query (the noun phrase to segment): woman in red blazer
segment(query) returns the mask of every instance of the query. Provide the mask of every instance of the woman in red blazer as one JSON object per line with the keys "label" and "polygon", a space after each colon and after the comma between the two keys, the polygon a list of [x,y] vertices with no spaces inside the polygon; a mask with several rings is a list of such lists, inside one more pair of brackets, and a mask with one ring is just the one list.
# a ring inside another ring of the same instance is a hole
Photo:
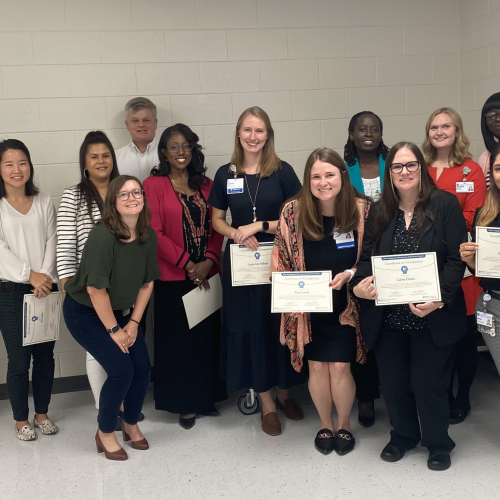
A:
{"label": "woman in red blazer", "polygon": [[197,287],[209,289],[208,278],[219,272],[219,258],[224,237],[213,230],[211,222],[212,208],[207,202],[213,182],[205,176],[204,156],[198,143],[199,137],[185,124],[176,124],[166,129],[160,139],[158,149],[160,164],[152,170],[152,175],[144,181],[144,186],[152,213],[152,227],[156,230],[158,241],[158,263],[163,276],[155,282],[154,295],[155,312],[154,355],[154,393],[156,409],[180,414],[179,424],[187,430],[194,426],[196,413],[214,416],[219,414],[213,403],[227,398],[225,385],[219,381],[219,353],[220,313],[216,312],[190,330],[181,297]]}

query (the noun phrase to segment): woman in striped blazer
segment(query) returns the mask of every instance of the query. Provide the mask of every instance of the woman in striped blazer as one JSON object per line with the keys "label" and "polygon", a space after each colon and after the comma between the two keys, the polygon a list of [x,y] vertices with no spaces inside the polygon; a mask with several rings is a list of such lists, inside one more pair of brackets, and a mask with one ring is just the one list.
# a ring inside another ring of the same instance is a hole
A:
{"label": "woman in striped blazer", "polygon": [[[114,149],[108,137],[102,131],[92,131],[87,134],[80,148],[79,159],[81,175],[81,183],[64,190],[57,215],[57,269],[63,291],[67,281],[76,274],[81,261],[83,249],[91,231],[100,219],[108,186],[111,180],[119,175]],[[107,377],[103,369],[91,355],[87,352],[87,373],[98,409],[101,389]]]}

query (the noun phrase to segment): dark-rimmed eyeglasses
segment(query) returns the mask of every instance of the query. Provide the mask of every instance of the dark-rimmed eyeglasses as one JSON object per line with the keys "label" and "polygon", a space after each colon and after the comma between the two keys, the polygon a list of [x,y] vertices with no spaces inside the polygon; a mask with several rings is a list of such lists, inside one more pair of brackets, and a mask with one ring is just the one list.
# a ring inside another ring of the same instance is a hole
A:
{"label": "dark-rimmed eyeglasses", "polygon": [[139,189],[135,189],[131,191],[123,191],[116,194],[116,197],[121,201],[127,201],[129,198],[131,194],[134,199],[139,199],[143,198],[143,194],[144,194],[143,190]]}
{"label": "dark-rimmed eyeglasses", "polygon": [[193,149],[193,146],[189,144],[185,144],[181,146],[177,145],[167,146],[167,150],[168,148],[171,152],[176,153],[180,151],[181,147],[185,153]]}
{"label": "dark-rimmed eyeglasses", "polygon": [[416,172],[421,167],[421,163],[418,161],[412,161],[405,164],[398,163],[394,163],[389,166],[390,169],[392,173],[398,174],[402,172],[405,167],[406,167],[407,171],[410,172]]}
{"label": "dark-rimmed eyeglasses", "polygon": [[496,118],[500,116],[500,112],[494,111],[489,111],[491,112],[485,113],[486,120],[488,121],[492,121],[496,119]]}

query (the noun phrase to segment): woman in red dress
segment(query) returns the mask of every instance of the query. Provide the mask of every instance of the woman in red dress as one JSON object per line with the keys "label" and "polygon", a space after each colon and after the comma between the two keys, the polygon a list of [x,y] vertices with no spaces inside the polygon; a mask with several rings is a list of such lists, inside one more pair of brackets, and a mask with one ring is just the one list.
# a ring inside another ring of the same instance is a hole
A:
{"label": "woman in red dress", "polygon": [[[476,209],[484,205],[486,193],[486,181],[481,167],[473,161],[469,149],[470,142],[464,134],[462,119],[453,108],[440,108],[432,113],[426,124],[426,137],[422,147],[431,177],[440,189],[455,194],[462,208],[468,232],[470,233]],[[450,424],[459,424],[467,417],[471,410],[469,395],[477,367],[477,360],[475,306],[481,290],[478,278],[468,275],[462,282],[467,308],[468,334],[457,343],[455,370],[458,377],[459,387],[455,398],[453,390],[454,372],[451,380],[449,390],[450,416]]]}

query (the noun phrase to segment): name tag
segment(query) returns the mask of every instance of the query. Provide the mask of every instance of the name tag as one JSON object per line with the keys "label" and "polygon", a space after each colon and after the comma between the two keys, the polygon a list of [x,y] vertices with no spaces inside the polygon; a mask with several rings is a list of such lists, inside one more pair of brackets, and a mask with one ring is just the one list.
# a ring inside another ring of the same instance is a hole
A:
{"label": "name tag", "polygon": [[493,316],[492,314],[484,313],[486,312],[477,311],[476,315],[477,317],[477,323],[484,326],[491,327],[493,324]]}
{"label": "name tag", "polygon": [[243,187],[244,179],[242,178],[238,178],[236,179],[228,179],[227,182],[227,194],[236,194],[243,193]]}
{"label": "name tag", "polygon": [[352,231],[350,232],[338,234],[335,229],[334,232],[333,237],[335,241],[337,249],[342,249],[355,247],[354,233]]}
{"label": "name tag", "polygon": [[459,193],[470,193],[474,192],[474,182],[456,182],[456,192]]}

